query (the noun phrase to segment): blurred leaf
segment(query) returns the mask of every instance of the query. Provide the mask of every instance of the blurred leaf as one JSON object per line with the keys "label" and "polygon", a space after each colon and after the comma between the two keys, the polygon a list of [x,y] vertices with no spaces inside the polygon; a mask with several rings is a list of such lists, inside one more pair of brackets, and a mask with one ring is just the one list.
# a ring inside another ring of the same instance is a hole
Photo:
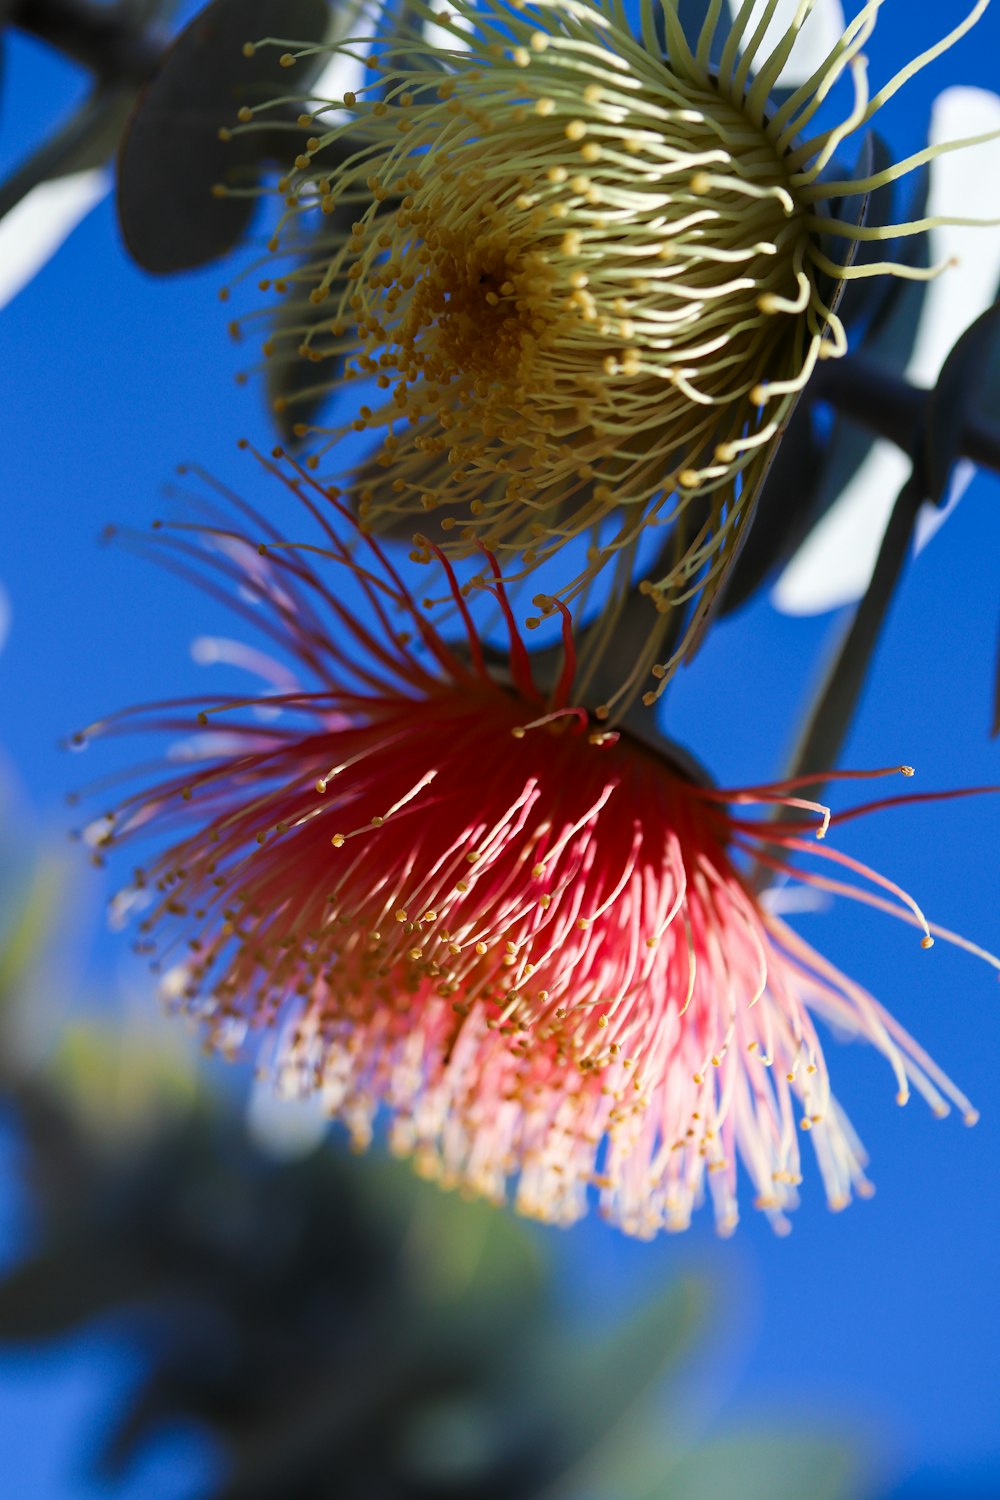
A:
{"label": "blurred leaf", "polygon": [[4,307],[26,287],[57,252],[87,215],[107,196],[112,181],[108,167],[93,167],[51,178],[36,184],[0,221],[0,308]]}
{"label": "blurred leaf", "polygon": [[262,47],[247,59],[242,45],[275,34],[308,40],[324,38],[331,14],[325,0],[213,0],[175,40],[142,93],[121,147],[118,166],[118,205],[121,228],[129,252],[144,269],[160,274],[189,269],[221,256],[233,247],[249,225],[257,201],[254,196],[213,198],[212,189],[217,182],[252,189],[257,183],[260,163],[270,156],[284,157],[294,151],[294,136],[276,128],[238,134],[228,141],[219,140],[219,127],[232,125],[239,106],[260,104],[291,92],[306,91],[322,60],[297,66],[293,80],[280,65],[277,47]]}
{"label": "blurred leaf", "polygon": [[22,1344],[65,1334],[149,1289],[134,1275],[132,1266],[108,1253],[109,1246],[96,1247],[83,1241],[45,1251],[14,1269],[0,1283],[0,1340]]}
{"label": "blurred leaf", "polygon": [[[751,579],[760,580],[782,560],[781,546],[789,535],[805,535],[814,523],[817,489],[814,483],[792,489],[791,496],[777,487],[771,493],[781,495],[787,508],[796,512],[792,518],[776,516],[777,498],[769,506],[769,521],[731,603],[729,581],[739,569],[749,539],[756,530],[759,507],[801,406],[808,403],[814,393],[812,381],[796,399],[786,419],[785,430],[772,445],[769,462],[754,493],[745,495],[740,528],[721,577],[720,587],[711,599],[696,606],[692,617],[692,653],[699,646],[715,612],[734,607],[748,597]],[[863,193],[831,201],[830,214],[849,224],[866,224],[871,194]],[[838,314],[848,283],[842,276],[839,281],[824,273],[818,279],[820,294],[831,313]],[[820,241],[826,254],[836,265],[847,269],[857,257],[858,241],[851,242],[846,253],[829,234]],[[862,140],[860,157],[853,175],[865,179],[873,171],[874,149],[871,131]],[[809,434],[798,431],[788,461],[792,477],[798,473]]]}
{"label": "blurred leaf", "polygon": [[105,164],[114,152],[135,96],[134,85],[108,85],[96,88],[63,127],[46,140],[39,150],[9,176],[0,187],[0,219],[40,183]]}
{"label": "blurred leaf", "polygon": [[996,350],[1000,328],[1000,301],[996,301],[978,317],[962,335],[945,361],[927,407],[924,431],[924,449],[921,475],[925,498],[939,504],[946,494],[952,467],[961,453],[968,418],[990,360]]}
{"label": "blurred leaf", "polygon": [[[781,450],[773,466],[779,475],[770,493],[761,496],[761,507],[773,520],[764,520],[765,537],[758,542],[752,530],[746,546],[754,559],[736,597],[727,596],[726,607],[735,607],[779,565],[789,560],[860,472],[877,438],[873,430],[840,409],[845,384],[849,387],[860,359],[866,368],[875,365],[887,372],[903,372],[915,347],[926,291],[926,282],[885,276],[847,284],[839,313],[846,321],[852,338],[853,352],[845,361],[828,361],[817,369],[806,393],[806,401],[824,401],[829,386],[836,384],[839,392],[832,409],[832,427],[818,443],[811,471],[803,437],[789,429],[782,443],[791,445],[787,483],[796,487],[782,496]],[[928,238],[925,234],[893,242],[898,260],[924,268],[928,263]],[[923,177],[908,211],[921,216],[926,202],[927,178]],[[855,296],[858,288],[882,287],[878,300]],[[789,492],[798,498],[794,507],[786,503]],[[884,243],[875,242],[881,256],[887,253]],[[879,200],[878,213],[885,213],[884,200]],[[800,407],[794,421],[805,419]]]}
{"label": "blurred leaf", "polygon": [[[399,42],[406,40],[414,41],[423,37],[427,24],[425,17],[416,11],[410,0],[379,0],[374,13],[376,17],[374,28],[375,35],[380,39],[392,38],[400,69],[420,72],[433,71],[445,71],[447,66],[443,60],[435,55],[407,53],[398,48]],[[385,98],[390,84],[388,79],[371,98]],[[370,18],[367,25],[373,25]]]}
{"label": "blurred leaf", "polygon": [[691,1454],[670,1470],[669,1478],[650,1489],[643,1500],[724,1500],[849,1500],[860,1493],[857,1456],[845,1446],[819,1437],[792,1437],[780,1432],[755,1433],[723,1439]]}
{"label": "blurred leaf", "polygon": [[[909,357],[916,335],[915,321],[926,291],[926,282],[888,276],[874,276],[848,283],[839,312],[847,326],[865,329],[865,348],[892,319],[897,302],[905,299],[910,305],[910,321],[896,320],[896,326],[900,333],[909,329],[910,345],[897,364],[901,369]],[[864,222],[866,227],[883,228],[891,224],[921,219],[925,216],[930,183],[929,169],[925,166],[908,175],[904,180],[887,183],[868,193]],[[929,264],[927,233],[884,240],[863,241],[858,246],[854,264],[862,265],[885,261],[923,267]],[[895,163],[895,153],[875,131],[869,131],[870,157],[863,174],[860,167],[853,169],[855,175],[878,175]],[[890,351],[884,346],[879,349],[880,357],[888,359]]]}
{"label": "blurred leaf", "polygon": [[[1000,339],[995,339],[984,365],[978,389],[973,396],[973,402],[976,413],[989,423],[1000,423]],[[995,301],[1000,301],[1000,286],[997,286]]]}
{"label": "blurred leaf", "polygon": [[[827,211],[829,216],[849,225],[864,227],[868,225],[872,195],[869,191],[827,200]],[[823,251],[834,264],[842,269],[848,269],[858,259],[861,241],[855,240],[846,242],[839,236],[825,234],[820,240]],[[876,154],[876,134],[868,129],[861,141],[857,160],[848,174],[853,180],[863,180],[874,174]],[[823,298],[830,310],[839,314],[850,284],[842,277],[838,282],[825,272],[818,277]]]}
{"label": "blurred leaf", "polygon": [[[407,1259],[420,1283],[421,1293],[438,1316],[440,1309],[461,1310],[465,1305],[504,1300],[534,1303],[543,1288],[543,1262],[535,1242],[525,1234],[513,1216],[481,1201],[471,1203],[451,1194],[443,1195],[407,1178],[411,1218],[407,1240]],[[392,1186],[387,1180],[382,1192],[399,1192],[399,1168],[394,1166]]]}
{"label": "blurred leaf", "polygon": [[540,1368],[538,1386],[550,1391],[566,1431],[575,1438],[564,1459],[566,1469],[578,1463],[582,1456],[613,1437],[614,1429],[626,1419],[634,1406],[686,1355],[696,1329],[702,1324],[705,1308],[704,1287],[691,1279],[676,1282],[645,1304],[630,1318],[600,1342],[589,1339],[585,1346],[574,1348],[572,1344],[552,1352],[551,1369]]}
{"label": "blurred leaf", "polygon": [[803,401],[795,411],[779,444],[758,501],[753,523],[730,577],[719,612],[721,617],[742,606],[763,583],[784,557],[790,555],[804,538],[817,516],[817,496],[821,482],[826,481],[829,465],[824,464],[827,450],[816,436],[811,406]]}
{"label": "blurred leaf", "polygon": [[[98,1316],[146,1350],[147,1366],[106,1436],[99,1467],[104,1478],[121,1476],[161,1426],[196,1421],[221,1444],[227,1469],[210,1493],[218,1500],[318,1500],[569,1500],[582,1494],[625,1500],[687,1496],[673,1475],[671,1450],[641,1401],[686,1353],[705,1301],[696,1283],[673,1284],[604,1337],[569,1337],[542,1271],[537,1241],[512,1216],[441,1193],[389,1159],[360,1161],[329,1151],[280,1165],[255,1152],[238,1126],[216,1112],[198,1115],[127,1152],[97,1139],[82,1140],[56,1097],[32,1085],[19,1093],[38,1223],[38,1249],[0,1284],[0,1337],[12,1342],[56,1336]],[[701,1445],[676,1473],[730,1473]],[[779,1447],[773,1500],[784,1500],[785,1449]],[[768,1466],[760,1443],[752,1449],[754,1481]],[[832,1488],[809,1493],[832,1500]]]}
{"label": "blurred leaf", "polygon": [[[266,390],[270,408],[284,444],[294,445],[296,423],[309,424],[332,394],[330,387],[340,377],[344,357],[337,355],[317,363],[299,353],[308,334],[331,320],[330,305],[314,304],[308,296],[289,293],[278,302],[268,322],[268,336],[275,350],[266,361]],[[356,217],[356,205],[346,200],[324,218],[316,236],[318,246],[332,233],[344,233]],[[310,262],[315,258],[307,253],[301,263]],[[291,278],[291,287],[298,284]]]}
{"label": "blurred leaf", "polygon": [[24,893],[14,914],[6,918],[0,933],[0,1004],[8,1002],[38,956],[51,933],[63,888],[64,872],[55,861],[41,860],[23,882]]}
{"label": "blurred leaf", "polygon": [[[866,336],[859,347],[864,356],[894,371],[902,372],[909,362],[915,348],[927,293],[927,281],[887,277],[870,279],[868,283],[887,282],[891,283]],[[910,263],[924,268],[929,262],[925,236],[920,238],[921,254]]]}
{"label": "blurred leaf", "polygon": [[167,1117],[191,1110],[196,1102],[196,1084],[190,1040],[181,1029],[171,1026],[165,1037],[157,1034],[152,1026],[139,1027],[119,1017],[113,1020],[75,1019],[61,1027],[47,1065],[48,1077],[71,1107],[80,1126],[90,1134],[117,1139],[120,1150],[124,1139],[127,1150],[138,1151],[145,1137],[163,1126]]}

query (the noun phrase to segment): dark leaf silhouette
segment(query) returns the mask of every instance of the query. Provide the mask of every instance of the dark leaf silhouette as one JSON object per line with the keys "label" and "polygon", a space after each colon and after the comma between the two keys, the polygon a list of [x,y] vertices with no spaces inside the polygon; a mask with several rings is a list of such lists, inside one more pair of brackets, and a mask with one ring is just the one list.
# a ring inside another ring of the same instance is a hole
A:
{"label": "dark leaf silhouette", "polygon": [[213,0],[176,39],[140,97],[121,146],[118,167],[118,209],[123,236],[130,254],[146,270],[160,274],[190,269],[227,253],[247,230],[257,200],[252,196],[212,197],[215,184],[251,189],[257,184],[261,162],[272,157],[283,159],[294,152],[294,134],[280,128],[282,120],[293,125],[295,113],[268,113],[274,127],[220,140],[219,128],[232,126],[241,105],[256,105],[309,86],[310,68],[300,65],[291,81],[277,47],[261,47],[249,58],[242,53],[244,44],[272,35],[322,40],[331,17],[325,0]]}
{"label": "dark leaf silhouette", "polygon": [[984,311],[961,336],[946,359],[928,405],[924,435],[921,480],[925,498],[938,504],[945,498],[952,467],[961,452],[969,416],[976,403],[987,370],[996,350],[1000,333],[1000,300]]}

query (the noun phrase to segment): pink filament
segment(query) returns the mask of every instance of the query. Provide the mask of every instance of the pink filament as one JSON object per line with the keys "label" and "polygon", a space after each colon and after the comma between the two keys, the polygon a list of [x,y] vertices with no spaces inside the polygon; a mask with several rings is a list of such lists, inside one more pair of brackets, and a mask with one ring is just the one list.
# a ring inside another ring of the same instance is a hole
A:
{"label": "pink filament", "polygon": [[[512,693],[490,676],[456,576],[444,569],[465,629],[472,671],[424,618],[376,542],[358,533],[364,564],[339,539],[353,519],[304,474],[277,473],[322,525],[330,563],[361,575],[375,624],[359,622],[299,546],[287,552],[271,539],[253,574],[265,633],[318,689],[259,700],[283,711],[274,724],[236,720],[233,700],[220,705],[228,747],[129,797],[94,842],[122,844],[150,827],[176,840],[135,878],[150,903],[141,928],[175,998],[204,1020],[210,1041],[224,1052],[239,1052],[254,1033],[275,1033],[273,1073],[284,1091],[319,1094],[362,1144],[385,1108],[395,1149],[415,1155],[420,1169],[500,1199],[513,1184],[520,1209],[560,1223],[580,1217],[596,1184],[603,1212],[634,1235],[684,1227],[707,1193],[724,1233],[737,1223],[737,1162],[753,1182],[756,1203],[782,1228],[801,1177],[800,1135],[809,1132],[832,1206],[868,1191],[864,1154],[832,1095],[814,1017],[864,1037],[889,1060],[902,1098],[912,1083],[938,1109],[972,1107],[875,1002],[763,908],[729,851],[741,845],[784,872],[780,852],[809,848],[899,897],[906,919],[920,910],[898,886],[851,859],[797,839],[803,824],[751,823],[728,810],[749,803],[825,811],[792,795],[806,780],[726,792],[701,787],[628,736],[596,731],[586,710],[572,705],[573,639],[564,615],[564,669],[548,698],[539,689],[501,583],[489,585],[507,621]],[[211,533],[182,554],[236,584],[240,569],[229,554],[219,563]],[[149,709],[149,727],[196,731],[205,714],[185,718],[186,699]],[[418,660],[390,624],[383,600],[402,613],[435,665]],[[833,882],[879,907],[885,900]]]}

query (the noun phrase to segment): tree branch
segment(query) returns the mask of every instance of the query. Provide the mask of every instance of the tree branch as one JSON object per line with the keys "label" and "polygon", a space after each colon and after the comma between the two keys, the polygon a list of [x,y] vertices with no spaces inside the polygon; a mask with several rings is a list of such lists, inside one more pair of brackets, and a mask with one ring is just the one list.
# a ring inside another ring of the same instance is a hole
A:
{"label": "tree branch", "polygon": [[165,37],[144,28],[132,6],[95,4],[90,0],[19,0],[9,21],[21,30],[42,40],[101,79],[121,83],[141,84],[150,76],[163,51]]}
{"label": "tree branch", "polygon": [[[839,412],[895,444],[918,465],[922,459],[922,437],[933,392],[912,385],[902,377],[888,371],[859,354],[840,360],[827,361],[816,370],[808,390],[809,396],[827,402]],[[966,421],[960,453],[981,467],[1000,473],[1000,425],[973,415]]]}

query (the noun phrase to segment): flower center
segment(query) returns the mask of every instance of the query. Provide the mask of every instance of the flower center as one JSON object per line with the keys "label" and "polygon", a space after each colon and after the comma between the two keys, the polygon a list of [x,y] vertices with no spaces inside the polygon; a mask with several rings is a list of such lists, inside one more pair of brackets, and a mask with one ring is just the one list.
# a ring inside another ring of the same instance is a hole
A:
{"label": "flower center", "polygon": [[[551,302],[554,276],[544,257],[512,247],[504,231],[491,232],[486,218],[477,233],[428,228],[421,244],[433,257],[417,281],[395,338],[387,352],[407,385],[459,386],[452,397],[477,405],[484,421],[495,411],[498,391],[508,398],[536,380],[537,357],[548,341],[555,322]],[[397,287],[405,276],[405,271],[393,283]]]}
{"label": "flower center", "polygon": [[[389,428],[383,456],[399,476],[400,446],[390,419],[402,413],[421,429],[411,450],[448,454],[434,485],[422,484],[423,508],[477,502],[491,545],[524,545],[524,524],[550,501],[589,485],[617,504],[664,499],[685,479],[695,488],[727,448],[723,469],[737,461],[755,407],[750,394],[768,372],[786,367],[787,320],[769,316],[771,300],[793,294],[804,229],[772,143],[714,90],[686,88],[682,110],[662,64],[660,84],[624,98],[594,83],[560,103],[521,80],[516,101],[497,89],[488,109],[468,105],[458,141],[448,100],[414,104],[426,134],[419,168],[405,179],[412,191],[389,206],[378,178],[369,214],[356,228],[345,278],[363,342],[356,363],[386,390],[396,376],[391,406],[370,424]],[[376,502],[376,511],[412,507],[411,484],[405,483]],[[554,65],[536,84],[568,87]],[[437,428],[454,432],[460,441],[445,441]]]}

